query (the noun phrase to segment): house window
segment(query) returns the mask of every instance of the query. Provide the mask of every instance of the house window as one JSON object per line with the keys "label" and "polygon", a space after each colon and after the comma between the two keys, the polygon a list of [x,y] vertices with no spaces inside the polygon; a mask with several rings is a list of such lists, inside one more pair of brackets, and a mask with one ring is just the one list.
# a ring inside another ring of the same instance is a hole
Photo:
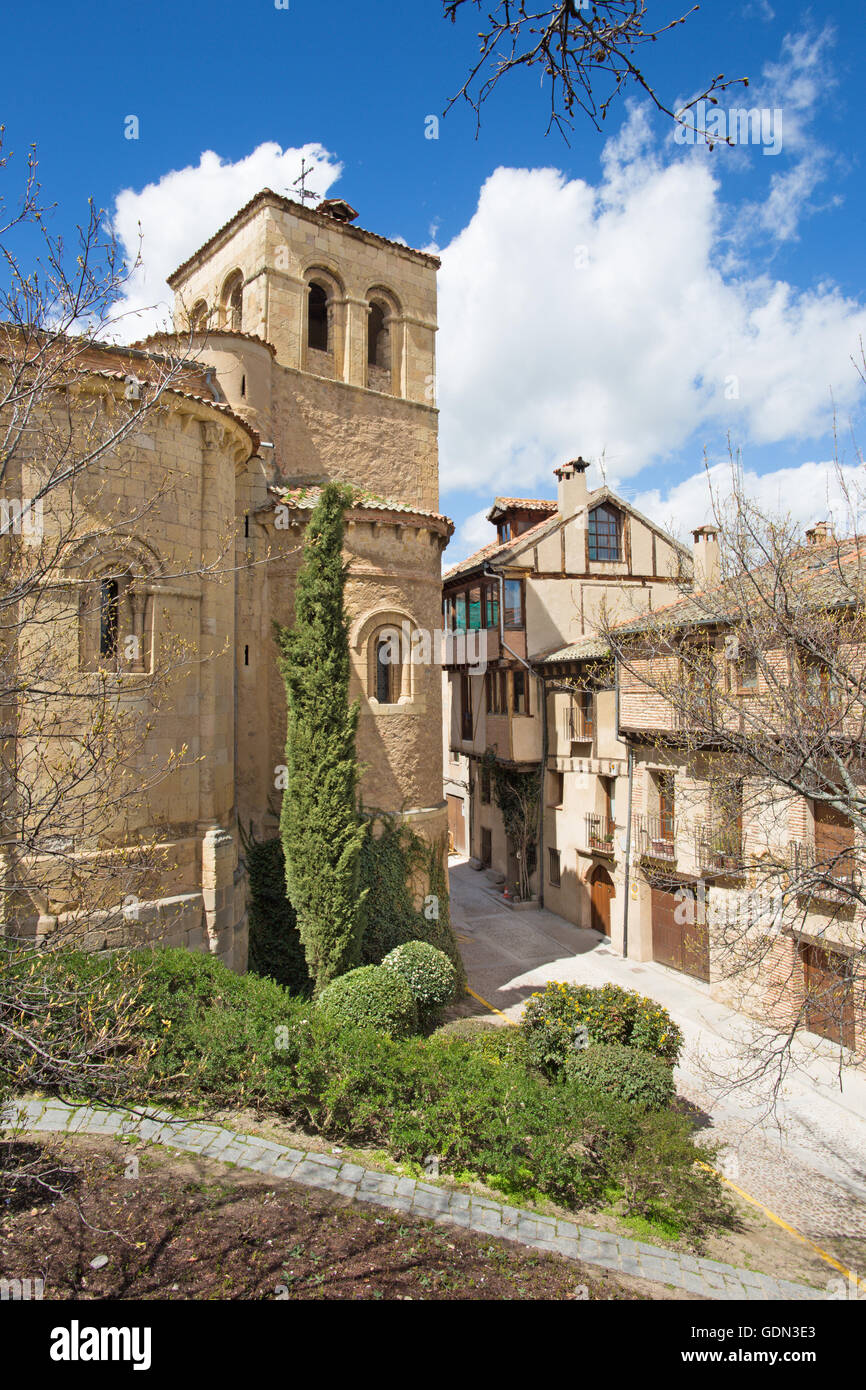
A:
{"label": "house window", "polygon": [[615,794],[615,778],[604,777],[599,780],[601,780],[601,787],[603,803],[603,813],[607,818],[611,825],[615,825],[616,817]]}
{"label": "house window", "polygon": [[662,840],[671,841],[675,840],[675,782],[673,773],[658,773],[657,778],[659,829],[659,835]]}
{"label": "house window", "polygon": [[461,737],[463,741],[471,741],[473,736],[472,700],[471,695],[471,681],[467,672],[461,670],[460,675],[461,721]]}
{"label": "house window", "polygon": [[199,300],[194,305],[190,313],[190,332],[199,333],[205,331],[207,325],[208,311],[207,303],[203,300]]}
{"label": "house window", "polygon": [[561,880],[560,853],[558,849],[548,848],[548,872],[549,882],[554,886],[560,886]]}
{"label": "house window", "polygon": [[507,521],[500,521],[497,526],[497,533],[498,541],[501,545],[507,542],[509,538],[509,529]]}
{"label": "house window", "polygon": [[457,631],[466,631],[466,592],[461,592],[456,595],[454,601],[454,624]]}
{"label": "house window", "polygon": [[486,628],[499,630],[499,590],[498,583],[492,582],[485,586],[485,611],[484,624]]}
{"label": "house window", "polygon": [[480,773],[480,796],[482,804],[490,804],[491,800],[491,775],[489,767],[482,765]]}
{"label": "house window", "polygon": [[516,670],[512,672],[513,692],[513,714],[530,715],[529,692],[529,682],[528,673],[523,670]]}
{"label": "house window", "polygon": [[100,581],[100,623],[99,646],[100,657],[116,660],[118,652],[119,605],[119,584],[116,578],[108,578]]}
{"label": "house window", "polygon": [[487,671],[485,678],[486,696],[486,709],[489,714],[502,714],[507,712],[507,697],[505,685],[505,671]]}
{"label": "house window", "polygon": [[504,583],[504,611],[505,627],[511,629],[522,628],[524,624],[523,607],[523,595],[522,580],[506,579]]}
{"label": "house window", "polygon": [[620,535],[621,531],[620,515],[612,508],[601,504],[589,513],[588,536],[589,557],[590,561],[619,561],[621,557]]}
{"label": "house window", "polygon": [[558,770],[548,771],[548,792],[549,800],[548,804],[552,807],[562,807],[564,798],[564,773]]}
{"label": "house window", "polygon": [[743,654],[738,659],[736,664],[737,684],[737,689],[744,692],[753,691],[757,688],[758,679],[757,666],[757,658],[753,655]]}
{"label": "house window", "polygon": [[469,630],[476,630],[482,627],[482,588],[475,586],[468,591],[467,625]]}
{"label": "house window", "polygon": [[329,352],[328,295],[323,286],[315,282],[310,285],[308,304],[308,346],[312,349],[325,352]]}

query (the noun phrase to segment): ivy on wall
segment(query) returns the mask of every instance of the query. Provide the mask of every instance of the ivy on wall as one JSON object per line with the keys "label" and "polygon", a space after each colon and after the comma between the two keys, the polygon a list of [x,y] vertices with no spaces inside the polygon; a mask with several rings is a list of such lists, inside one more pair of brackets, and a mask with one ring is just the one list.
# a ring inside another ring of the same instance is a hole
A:
{"label": "ivy on wall", "polygon": [[361,852],[361,878],[367,892],[362,950],[363,963],[377,964],[395,947],[411,940],[422,940],[446,953],[455,965],[461,988],[465,985],[465,973],[450,918],[445,835],[429,842],[396,817],[379,811],[368,818],[366,835]]}
{"label": "ivy on wall", "polygon": [[518,891],[520,899],[528,900],[531,894],[530,881],[534,853],[537,845],[540,801],[540,780],[537,770],[523,772],[503,765],[489,749],[481,761],[491,776],[494,799],[503,819],[503,823],[508,842],[518,861]]}

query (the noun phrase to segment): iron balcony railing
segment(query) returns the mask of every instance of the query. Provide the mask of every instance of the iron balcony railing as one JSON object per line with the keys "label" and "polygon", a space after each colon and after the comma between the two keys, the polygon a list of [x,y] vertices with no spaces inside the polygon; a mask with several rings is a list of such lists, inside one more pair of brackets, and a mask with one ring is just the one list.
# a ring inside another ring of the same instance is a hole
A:
{"label": "iron balcony railing", "polygon": [[800,842],[792,842],[790,846],[791,871],[798,891],[818,896],[824,893],[834,896],[847,891],[859,892],[862,884],[862,871],[854,848],[823,846]]}
{"label": "iron balcony railing", "polygon": [[732,875],[740,875],[744,870],[744,845],[742,832],[739,827],[716,824],[712,822],[705,822],[696,827],[695,836],[696,842],[695,846],[698,869],[700,873],[718,873]]}
{"label": "iron balcony railing", "polygon": [[608,816],[597,813],[586,813],[585,817],[586,835],[586,842],[588,849],[597,854],[613,856],[615,852],[615,821]]}
{"label": "iron balcony railing", "polygon": [[677,822],[669,817],[647,816],[640,815],[633,818],[633,834],[636,852],[639,857],[672,863],[676,860]]}
{"label": "iron balcony railing", "polygon": [[568,742],[587,742],[592,740],[594,733],[594,725],[591,711],[573,702],[560,713],[559,729],[563,739]]}

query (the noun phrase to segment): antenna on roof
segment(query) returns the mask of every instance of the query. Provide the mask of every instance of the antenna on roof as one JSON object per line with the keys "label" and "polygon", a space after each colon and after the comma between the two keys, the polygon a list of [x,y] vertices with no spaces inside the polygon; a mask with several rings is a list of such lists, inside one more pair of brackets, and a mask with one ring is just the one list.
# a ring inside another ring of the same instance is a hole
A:
{"label": "antenna on roof", "polygon": [[317,201],[321,195],[306,189],[306,178],[313,170],[314,165],[307,166],[305,158],[302,156],[300,176],[292,183],[292,188],[298,188],[300,198],[303,205],[308,200]]}

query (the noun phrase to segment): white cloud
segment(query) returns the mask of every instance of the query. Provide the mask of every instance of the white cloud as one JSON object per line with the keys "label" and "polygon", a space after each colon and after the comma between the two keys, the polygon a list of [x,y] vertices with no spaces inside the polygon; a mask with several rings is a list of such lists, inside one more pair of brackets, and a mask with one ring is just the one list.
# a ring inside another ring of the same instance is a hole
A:
{"label": "white cloud", "polygon": [[854,405],[858,382],[849,360],[866,328],[866,308],[826,282],[805,290],[723,260],[721,200],[708,160],[692,154],[666,162],[639,112],[634,112],[622,134],[607,147],[600,184],[566,179],[557,169],[497,169],[484,184],[471,223],[441,252],[439,396],[443,487],[489,492],[548,490],[552,465],[578,454],[593,460],[604,454],[611,486],[699,439],[698,449],[731,430],[741,445],[822,438],[831,422],[831,389],[842,412]]}
{"label": "white cloud", "polygon": [[[862,465],[839,465],[829,460],[805,462],[796,466],[777,469],[760,475],[748,468],[741,471],[741,485],[745,495],[753,501],[764,515],[789,518],[804,527],[821,520],[831,520],[840,535],[850,532],[855,512],[860,509],[858,525],[863,527],[864,477]],[[726,501],[731,496],[733,479],[731,463],[727,461],[690,475],[663,493],[658,489],[649,489],[629,497],[635,507],[686,542],[690,541],[689,532],[712,519],[714,514],[713,498],[723,515]]]}
{"label": "white cloud", "polygon": [[487,519],[490,503],[483,508],[469,515],[457,528],[449,544],[447,555],[444,562],[446,568],[458,563],[480,549],[496,540],[496,529]]}
{"label": "white cloud", "polygon": [[323,197],[340,174],[342,166],[318,143],[283,150],[277,142],[266,142],[236,162],[225,161],[212,151],[203,152],[198,165],[169,172],[137,193],[129,188],[117,196],[112,225],[130,265],[138,255],[140,227],[142,265],[131,273],[118,313],[125,316],[119,326],[119,336],[128,341],[170,324],[173,298],[165,278],[261,189],[268,188],[291,197],[298,196],[291,186],[300,173],[302,157],[310,168],[307,186]]}

